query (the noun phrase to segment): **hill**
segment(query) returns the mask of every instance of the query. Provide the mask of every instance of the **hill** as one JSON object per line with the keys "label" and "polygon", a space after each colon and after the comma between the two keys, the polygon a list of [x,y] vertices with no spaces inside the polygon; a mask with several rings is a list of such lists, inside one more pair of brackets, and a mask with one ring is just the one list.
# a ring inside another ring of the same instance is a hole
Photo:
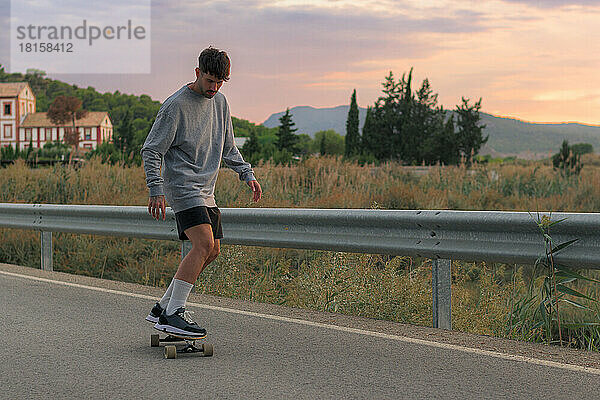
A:
{"label": "hill", "polygon": [[[591,143],[595,149],[600,149],[600,126],[595,126],[576,123],[531,123],[512,118],[498,117],[485,113],[480,113],[482,123],[486,125],[483,133],[489,136],[489,140],[482,150],[480,154],[491,154],[495,156],[517,156],[521,158],[538,158],[547,157],[550,152],[556,152],[565,138],[570,144],[581,143]],[[317,131],[332,129],[342,135],[346,135],[345,127],[349,105],[329,108],[316,108],[308,106],[292,107],[290,111],[299,133],[304,133],[313,137]],[[279,126],[279,119],[285,112],[280,112],[271,115],[263,124],[267,128]],[[359,107],[359,121],[362,128],[366,114],[366,108]]]}
{"label": "hill", "polygon": [[486,124],[485,133],[491,136],[486,146],[504,155],[516,155],[523,158],[538,158],[548,156],[549,152],[556,152],[564,139],[568,140],[570,144],[581,143],[591,143],[596,151],[600,150],[600,126],[587,125],[576,123],[532,123],[510,118],[498,117],[482,113],[482,122]]}
{"label": "hill", "polygon": [[[314,138],[314,134],[319,131],[331,129],[344,136],[346,133],[346,122],[349,110],[349,105],[342,105],[337,107],[327,108],[316,108],[309,106],[300,106],[289,109],[293,116],[292,120],[295,122],[298,134],[302,133],[307,134]],[[267,128],[271,128],[279,126],[279,120],[285,113],[285,111],[273,114],[262,124]],[[363,127],[366,116],[366,108],[359,108],[359,126]]]}

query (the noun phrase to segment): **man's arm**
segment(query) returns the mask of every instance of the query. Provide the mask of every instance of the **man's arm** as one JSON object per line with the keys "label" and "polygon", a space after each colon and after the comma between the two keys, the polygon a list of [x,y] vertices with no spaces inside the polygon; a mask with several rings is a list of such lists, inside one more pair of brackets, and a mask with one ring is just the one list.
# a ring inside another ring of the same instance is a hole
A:
{"label": "man's arm", "polygon": [[226,116],[226,130],[222,157],[225,165],[235,171],[239,175],[239,179],[246,182],[256,180],[254,176],[254,172],[252,169],[250,164],[245,161],[235,144],[233,132],[233,128],[229,111],[227,109]]}
{"label": "man's arm", "polygon": [[149,190],[149,200],[148,211],[157,220],[160,216],[162,210],[163,221],[165,218],[165,210],[166,208],[164,196],[163,179],[160,171],[163,161],[164,155],[171,145],[175,137],[176,127],[176,122],[166,109],[160,109],[153,125],[140,152],[144,163],[144,170],[146,178],[146,183]]}

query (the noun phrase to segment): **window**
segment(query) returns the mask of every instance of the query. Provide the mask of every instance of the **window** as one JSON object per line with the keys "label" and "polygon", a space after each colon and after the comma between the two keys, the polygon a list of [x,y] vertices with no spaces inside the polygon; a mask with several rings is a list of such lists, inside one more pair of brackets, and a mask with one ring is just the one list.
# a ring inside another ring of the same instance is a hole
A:
{"label": "window", "polygon": [[9,103],[5,103],[4,106],[4,115],[12,115],[11,110],[11,104]]}
{"label": "window", "polygon": [[85,140],[91,140],[91,128],[87,127],[85,129]]}
{"label": "window", "polygon": [[84,144],[84,148],[88,149],[92,149],[92,144]]}
{"label": "window", "polygon": [[30,141],[32,138],[32,132],[31,128],[26,128],[25,131],[25,139],[26,141]]}
{"label": "window", "polygon": [[45,140],[48,142],[52,141],[52,128],[48,127],[44,129],[45,131]]}
{"label": "window", "polygon": [[11,139],[12,137],[12,125],[4,125],[4,138],[7,139]]}

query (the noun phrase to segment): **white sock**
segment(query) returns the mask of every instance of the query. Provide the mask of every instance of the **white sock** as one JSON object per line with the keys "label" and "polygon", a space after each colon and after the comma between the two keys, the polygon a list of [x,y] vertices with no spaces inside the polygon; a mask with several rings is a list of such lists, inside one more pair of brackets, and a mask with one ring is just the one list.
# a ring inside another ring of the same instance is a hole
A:
{"label": "white sock", "polygon": [[165,292],[163,296],[159,302],[160,306],[164,309],[166,308],[169,302],[172,292],[174,279],[173,279]]}
{"label": "white sock", "polygon": [[177,309],[181,307],[185,307],[186,300],[193,287],[193,284],[177,279],[173,279],[173,286],[171,295],[166,311],[166,315],[172,315]]}

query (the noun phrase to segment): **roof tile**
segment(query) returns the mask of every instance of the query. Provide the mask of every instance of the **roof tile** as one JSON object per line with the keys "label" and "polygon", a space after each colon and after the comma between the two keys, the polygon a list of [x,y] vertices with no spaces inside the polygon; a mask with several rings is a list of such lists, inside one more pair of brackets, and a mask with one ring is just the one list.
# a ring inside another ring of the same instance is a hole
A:
{"label": "roof tile", "polygon": [[2,82],[0,85],[0,97],[15,97],[29,84],[26,82]]}
{"label": "roof tile", "polygon": [[[62,125],[57,125],[52,123],[47,116],[47,112],[38,112],[36,113],[30,113],[26,115],[24,122],[19,126],[24,127],[40,127],[59,126],[72,125],[69,123]],[[107,116],[107,112],[97,112],[89,111],[85,117],[76,121],[76,125],[79,127],[90,127],[99,126],[102,122],[103,118]]]}

